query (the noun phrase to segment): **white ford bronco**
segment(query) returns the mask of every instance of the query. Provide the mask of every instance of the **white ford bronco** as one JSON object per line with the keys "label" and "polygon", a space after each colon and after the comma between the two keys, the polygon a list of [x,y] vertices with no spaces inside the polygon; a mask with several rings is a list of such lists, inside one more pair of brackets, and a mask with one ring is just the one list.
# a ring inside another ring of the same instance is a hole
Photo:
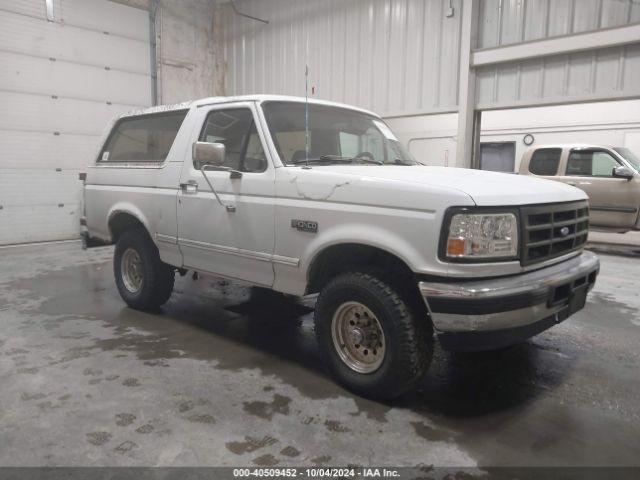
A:
{"label": "white ford bronco", "polygon": [[118,118],[111,127],[85,179],[85,214],[81,221],[86,245],[98,241],[115,243],[114,270],[117,287],[126,304],[137,309],[157,308],[170,298],[176,273],[190,270],[238,280],[293,296],[318,294],[315,312],[315,332],[328,366],[342,384],[360,394],[377,398],[392,398],[411,388],[430,365],[434,333],[444,349],[473,350],[494,349],[520,342],[556,324],[582,308],[600,267],[596,255],[583,250],[588,234],[589,206],[585,192],[558,182],[483,171],[423,166],[414,160],[379,116],[361,109],[328,102],[288,97],[255,96],[211,98],[169,107],[155,107]]}

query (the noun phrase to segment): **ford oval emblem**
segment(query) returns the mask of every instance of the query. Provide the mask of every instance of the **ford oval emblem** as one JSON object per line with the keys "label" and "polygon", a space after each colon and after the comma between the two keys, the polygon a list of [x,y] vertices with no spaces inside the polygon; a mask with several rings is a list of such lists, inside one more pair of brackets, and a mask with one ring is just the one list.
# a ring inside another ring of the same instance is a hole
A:
{"label": "ford oval emblem", "polygon": [[562,227],[559,232],[562,237],[565,237],[569,235],[570,231],[569,227],[565,226],[566,227]]}

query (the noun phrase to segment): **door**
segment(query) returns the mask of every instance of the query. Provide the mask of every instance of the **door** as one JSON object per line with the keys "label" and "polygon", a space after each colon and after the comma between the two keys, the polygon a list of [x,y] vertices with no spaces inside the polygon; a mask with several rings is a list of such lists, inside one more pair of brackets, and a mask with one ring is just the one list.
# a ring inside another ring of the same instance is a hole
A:
{"label": "door", "polygon": [[480,148],[481,157],[480,160],[480,168],[483,170],[513,173],[515,165],[515,142],[492,142],[490,143],[481,143]]}
{"label": "door", "polygon": [[621,165],[612,153],[604,149],[573,149],[569,152],[566,162],[564,175],[559,177],[558,180],[581,189],[586,192],[590,199],[591,208],[590,223],[595,226],[619,228],[630,228],[635,225],[638,213],[638,205],[640,197],[639,183],[637,178],[630,180],[613,177],[613,169]]}
{"label": "door", "polygon": [[131,110],[152,105],[149,24],[149,12],[106,0],[56,0],[51,3],[54,9],[47,11],[44,0],[21,0],[17,1],[0,1],[0,216],[0,245],[78,238],[80,229],[82,182],[77,178],[95,158],[97,147],[106,125],[112,118]]}
{"label": "door", "polygon": [[[183,255],[185,267],[271,287],[274,277],[272,259],[274,248],[274,166],[265,153],[263,129],[257,119],[255,107],[250,101],[198,109],[196,125],[203,126],[193,133],[193,140],[222,143],[226,147],[225,165],[242,173],[236,176],[224,171],[206,171],[208,182],[191,158],[184,162],[180,181],[181,187],[178,197],[178,241]],[[214,187],[215,193],[211,190],[209,183]]]}

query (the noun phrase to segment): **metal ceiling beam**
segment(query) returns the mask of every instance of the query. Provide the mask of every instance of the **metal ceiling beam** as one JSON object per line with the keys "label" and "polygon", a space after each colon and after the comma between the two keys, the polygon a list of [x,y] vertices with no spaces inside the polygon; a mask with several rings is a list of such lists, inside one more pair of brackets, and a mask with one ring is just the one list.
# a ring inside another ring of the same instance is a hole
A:
{"label": "metal ceiling beam", "polygon": [[601,49],[635,43],[640,43],[640,23],[627,26],[611,28],[590,32],[569,35],[494,48],[474,51],[471,55],[471,63],[473,67],[478,67],[562,54],[572,53],[596,49]]}

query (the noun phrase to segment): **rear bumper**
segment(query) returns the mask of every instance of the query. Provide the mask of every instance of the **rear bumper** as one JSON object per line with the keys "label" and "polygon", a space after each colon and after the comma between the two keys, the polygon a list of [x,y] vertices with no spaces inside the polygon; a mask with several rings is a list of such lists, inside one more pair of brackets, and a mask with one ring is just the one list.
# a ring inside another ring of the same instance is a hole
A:
{"label": "rear bumper", "polygon": [[599,260],[595,254],[586,251],[577,256],[555,265],[527,273],[494,279],[476,280],[446,283],[420,282],[419,288],[429,309],[434,326],[443,347],[458,350],[477,350],[498,348],[522,341],[560,322],[583,307],[586,294],[594,285],[599,269]]}
{"label": "rear bumper", "polygon": [[82,245],[82,249],[84,249],[107,245],[110,244],[109,243],[97,238],[91,237],[88,230],[86,221],[86,217],[82,216],[80,219],[80,234]]}

